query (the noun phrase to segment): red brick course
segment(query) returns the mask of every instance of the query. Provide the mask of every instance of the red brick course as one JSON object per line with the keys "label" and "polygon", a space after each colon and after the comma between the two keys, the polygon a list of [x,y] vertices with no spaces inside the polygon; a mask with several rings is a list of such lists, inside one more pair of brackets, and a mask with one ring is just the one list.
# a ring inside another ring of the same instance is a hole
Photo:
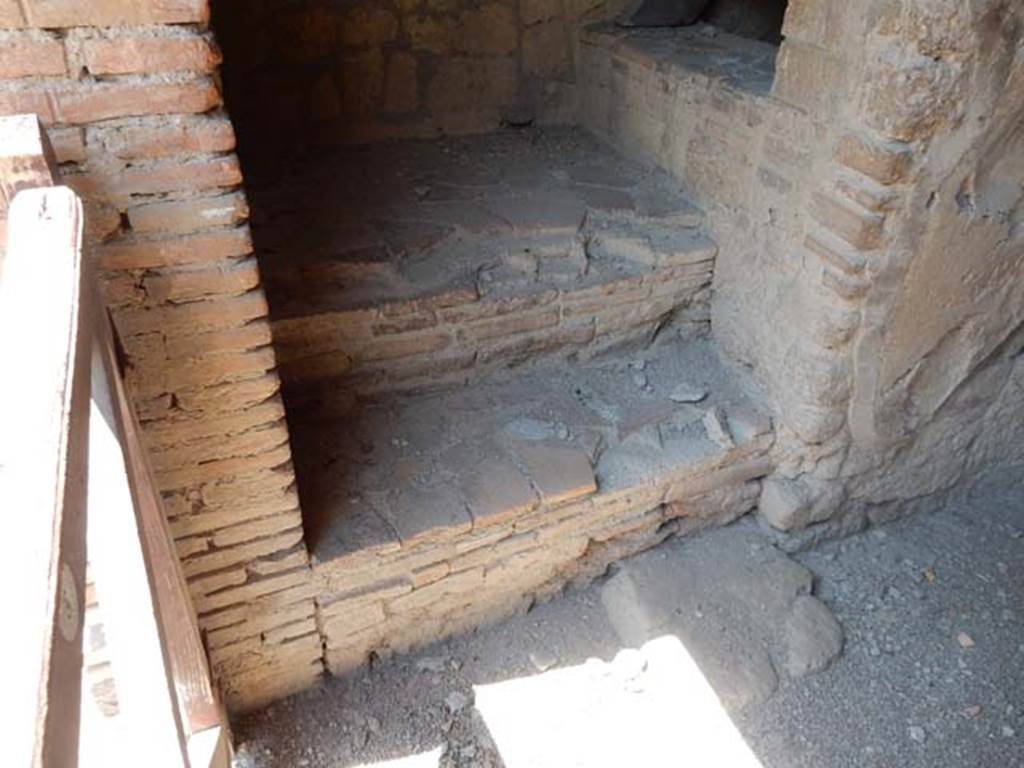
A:
{"label": "red brick course", "polygon": [[148,74],[168,72],[211,72],[221,63],[220,52],[208,38],[170,38],[130,37],[126,36],[107,40],[88,40],[83,46],[83,54],[86,67],[93,75],[132,74]]}
{"label": "red brick course", "polygon": [[54,40],[0,40],[0,79],[14,79],[37,76],[58,76],[67,74],[67,67],[64,54],[64,47],[61,42]]}
{"label": "red brick course", "polygon": [[0,28],[50,28],[92,26],[121,26],[155,24],[204,23],[209,19],[208,0],[0,0]]}
{"label": "red brick course", "polygon": [[[186,561],[192,595],[203,624],[225,628],[238,643],[218,649],[213,670],[232,707],[252,705],[311,684],[322,670],[321,640],[315,626],[309,568],[294,491],[252,511],[261,488],[290,488],[294,483],[287,428],[279,401],[267,409],[280,387],[267,319],[268,310],[246,220],[248,212],[231,122],[224,113],[216,72],[222,56],[207,29],[208,0],[0,0],[0,115],[34,113],[47,125],[64,181],[84,198],[86,236],[105,300],[124,343],[129,364],[126,377],[161,484],[188,501],[192,522],[176,526],[178,553]],[[278,595],[266,593],[272,576],[292,592],[279,610]],[[294,615],[305,619],[301,630],[282,628]]]}

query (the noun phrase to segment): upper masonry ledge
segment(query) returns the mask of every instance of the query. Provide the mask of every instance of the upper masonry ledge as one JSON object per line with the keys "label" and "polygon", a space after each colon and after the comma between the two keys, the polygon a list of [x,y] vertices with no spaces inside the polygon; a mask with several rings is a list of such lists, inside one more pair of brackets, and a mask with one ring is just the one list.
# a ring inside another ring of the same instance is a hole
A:
{"label": "upper masonry ledge", "polygon": [[703,85],[722,84],[735,90],[758,97],[770,97],[774,82],[776,57],[779,49],[774,45],[726,33],[708,25],[700,24],[688,27],[662,28],[623,28],[607,22],[586,27],[581,34],[582,44],[607,49],[618,58],[674,77]]}

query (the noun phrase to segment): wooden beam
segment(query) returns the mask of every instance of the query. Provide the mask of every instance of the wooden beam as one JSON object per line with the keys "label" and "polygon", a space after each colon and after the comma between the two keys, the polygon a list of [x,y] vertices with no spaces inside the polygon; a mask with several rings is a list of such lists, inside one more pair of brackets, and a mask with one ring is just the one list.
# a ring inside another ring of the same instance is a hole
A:
{"label": "wooden beam", "polygon": [[[113,406],[113,421],[123,454],[126,478],[142,539],[142,546],[152,582],[154,600],[160,619],[161,631],[180,709],[179,715],[186,736],[226,724],[212,685],[207,657],[203,647],[197,620],[160,497],[157,491],[147,455],[142,445],[137,417],[125,390],[121,373],[117,367],[113,325],[104,311],[95,323],[95,338],[105,366],[103,387],[109,388]],[[98,585],[101,610],[105,612],[106,598],[104,586]]]}
{"label": "wooden beam", "polygon": [[16,194],[23,189],[53,186],[56,175],[56,160],[46,133],[35,114],[0,117],[0,252],[4,249],[7,228],[8,210]]}
{"label": "wooden beam", "polygon": [[81,248],[82,208],[77,196],[68,189],[57,187],[21,191],[10,206],[10,241],[0,281],[0,423],[0,507],[10,527],[4,552],[0,560],[0,578],[5,586],[6,614],[18,625],[1,634],[3,739],[0,743],[0,764],[14,766],[73,766],[77,757],[85,582],[85,514],[89,392],[89,332],[82,324],[83,306]]}
{"label": "wooden beam", "polygon": [[[91,518],[88,533],[90,565],[100,599],[106,638],[118,693],[119,713],[125,724],[123,731],[134,743],[118,745],[123,755],[149,755],[146,760],[168,768],[188,768],[187,743],[171,669],[170,654],[156,597],[160,577],[146,548],[146,535],[130,477],[132,460],[122,444],[122,414],[120,380],[109,341],[98,334],[93,347],[92,374],[93,399],[90,442],[89,503]],[[101,334],[105,323],[101,320],[94,324]]]}

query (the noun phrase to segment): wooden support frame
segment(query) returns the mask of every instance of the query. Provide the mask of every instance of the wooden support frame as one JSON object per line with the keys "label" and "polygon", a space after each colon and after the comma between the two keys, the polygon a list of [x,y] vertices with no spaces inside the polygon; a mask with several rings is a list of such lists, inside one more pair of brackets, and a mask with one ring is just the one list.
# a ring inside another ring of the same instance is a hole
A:
{"label": "wooden support frame", "polygon": [[4,360],[4,373],[0,378],[0,492],[5,516],[16,525],[17,534],[0,559],[0,578],[10,586],[7,610],[19,625],[4,633],[2,649],[5,709],[4,766],[74,766],[77,756],[85,580],[85,512],[88,427],[90,332],[81,320],[85,314],[81,252],[82,210],[78,198],[67,188],[40,188],[20,192],[10,206],[10,240],[0,284],[0,360]]}
{"label": "wooden support frame", "polygon": [[[82,264],[82,204],[69,188],[53,187],[54,167],[47,137],[34,115],[0,119],[0,224],[7,224],[8,249],[0,238],[0,433],[0,511],[6,513],[16,537],[0,559],[0,579],[13,586],[9,608],[19,624],[0,636],[0,657],[7,684],[0,690],[0,716],[5,724],[0,760],[3,766],[75,767],[78,759],[86,546],[95,575],[124,714],[138,738],[125,745],[124,756],[133,761],[187,768],[227,768],[231,755],[226,715],[216,695],[192,605],[118,363],[114,329]],[[92,523],[86,535],[86,506]]]}
{"label": "wooden support frame", "polygon": [[104,311],[96,312],[92,366],[93,428],[90,443],[90,509],[94,516],[89,535],[90,558],[104,616],[119,695],[124,698],[124,714],[133,720],[129,729],[168,766],[188,766],[197,746],[210,742],[210,728],[225,734],[223,713],[215,697],[195,615],[148,461],[139,437],[139,428],[119,371],[112,325]]}

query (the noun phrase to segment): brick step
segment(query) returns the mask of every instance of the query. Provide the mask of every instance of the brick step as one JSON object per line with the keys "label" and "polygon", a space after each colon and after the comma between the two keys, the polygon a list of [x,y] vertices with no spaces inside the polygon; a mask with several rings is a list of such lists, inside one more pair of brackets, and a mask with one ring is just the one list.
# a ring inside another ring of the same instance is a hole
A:
{"label": "brick step", "polygon": [[346,408],[346,395],[465,381],[494,370],[567,355],[587,357],[632,340],[647,339],[671,317],[683,336],[702,334],[708,324],[708,294],[717,248],[703,230],[703,216],[666,174],[630,163],[579,130],[563,129],[540,132],[510,132],[453,141],[405,141],[337,153],[275,179],[251,183],[254,238],[270,303],[275,346],[291,414],[319,416]]}
{"label": "brick step", "polygon": [[337,673],[361,664],[371,652],[401,651],[503,616],[575,579],[592,577],[613,560],[652,545],[672,534],[730,521],[754,507],[761,477],[772,470],[768,454],[773,438],[770,420],[754,406],[759,396],[742,372],[724,368],[711,342],[661,342],[635,354],[549,370],[528,370],[500,381],[484,380],[449,391],[382,394],[357,398],[347,418],[300,424],[292,434],[299,487],[318,591],[318,622],[326,638],[330,668]]}

